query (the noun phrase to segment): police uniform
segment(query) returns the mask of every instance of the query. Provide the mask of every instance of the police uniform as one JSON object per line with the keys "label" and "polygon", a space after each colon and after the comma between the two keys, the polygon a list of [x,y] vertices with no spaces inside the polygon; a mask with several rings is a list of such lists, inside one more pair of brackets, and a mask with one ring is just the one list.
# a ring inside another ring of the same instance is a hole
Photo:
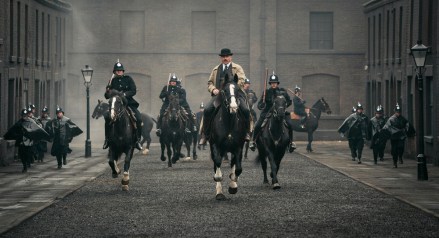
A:
{"label": "police uniform", "polygon": [[[265,98],[262,96],[258,103],[258,109],[262,111],[258,120],[255,126],[253,134],[252,143],[250,143],[249,148],[253,151],[255,151],[256,147],[255,141],[259,134],[262,128],[261,129],[262,124],[273,105],[275,97],[282,95],[286,100],[286,107],[288,107],[293,103],[287,92],[284,88],[278,88],[280,87],[272,88],[271,87],[265,90]],[[290,140],[289,148],[289,152],[292,153],[296,149],[296,145],[293,141],[292,130],[293,132],[292,119],[288,116],[283,117],[287,123],[288,128],[289,132],[289,142]],[[276,83],[279,84],[279,79],[277,75],[273,74],[269,77],[268,84]]]}
{"label": "police uniform", "polygon": [[[45,141],[40,141],[38,144],[38,160],[41,162],[43,162],[44,157],[44,153],[47,152],[47,142]],[[45,128],[46,125],[51,119],[52,118],[48,115],[48,111],[49,112],[47,107],[44,107],[42,110],[41,116],[37,119],[42,123],[42,127]]]}
{"label": "police uniform", "polygon": [[[51,151],[51,155],[57,158],[58,169],[62,168],[62,164],[67,165],[67,153],[71,152],[69,145],[71,139],[68,135],[68,128],[67,124],[71,123],[71,121],[68,117],[64,116],[64,112],[62,108],[58,107],[57,106],[56,111],[57,116],[46,124],[46,130],[53,139],[53,142]],[[62,117],[58,117],[58,113],[62,113]]]}
{"label": "police uniform", "polygon": [[395,108],[395,114],[390,117],[387,121],[383,128],[390,137],[391,147],[391,152],[393,160],[394,168],[397,168],[398,159],[400,164],[404,163],[402,157],[404,152],[405,142],[406,139],[410,130],[412,130],[414,135],[414,129],[410,124],[408,120],[401,115],[401,108],[398,103]]}
{"label": "police uniform", "polygon": [[[188,118],[191,122],[193,126],[192,130],[196,132],[196,123],[193,115],[188,103],[186,99],[186,91],[182,88],[181,84],[178,79],[174,73],[169,80],[169,84],[163,87],[159,97],[163,102],[156,127],[157,128],[156,132],[157,136],[161,136],[161,129],[162,119],[163,115],[168,107],[170,102],[169,99],[169,95],[174,95],[178,96],[179,101],[179,105],[183,107],[187,114]],[[186,133],[190,133],[192,131],[186,126]],[[170,82],[175,82],[177,85],[171,85]]]}
{"label": "police uniform", "polygon": [[386,148],[386,143],[387,139],[385,139],[381,132],[381,131],[385,124],[388,118],[384,115],[384,111],[382,106],[380,104],[376,109],[376,116],[374,117],[370,120],[368,128],[369,138],[371,138],[370,148],[373,150],[374,162],[376,165],[379,156],[381,162],[382,161],[383,161],[385,146]]}
{"label": "police uniform", "polygon": [[352,160],[354,161],[358,158],[358,163],[361,164],[362,152],[364,147],[365,139],[368,139],[367,129],[369,122],[368,117],[362,113],[363,107],[359,102],[356,108],[356,112],[347,117],[340,127],[339,126],[338,131],[342,136],[347,133],[348,144],[349,142],[349,147],[351,151]]}
{"label": "police uniform", "polygon": [[[116,75],[109,83],[106,88],[105,97],[107,99],[109,99],[113,90],[115,90],[123,94],[127,101],[127,106],[134,112],[136,120],[137,133],[136,134],[137,138],[137,142],[135,144],[136,148],[140,150],[143,148],[140,143],[142,131],[142,122],[141,115],[138,109],[139,103],[132,97],[136,95],[137,91],[136,85],[133,79],[129,75],[124,75],[120,76]],[[113,73],[116,71],[125,71],[123,66],[119,61],[113,66]],[[109,130],[108,125],[108,118],[106,121],[106,125],[105,129],[106,133],[106,139],[103,147],[104,149],[108,148],[107,138],[107,134]]]}
{"label": "police uniform", "polygon": [[[201,129],[201,137],[200,144],[205,144],[208,137],[210,133],[210,123],[212,119],[213,115],[215,111],[215,107],[213,103],[215,100],[217,95],[214,95],[213,92],[215,89],[222,90],[224,86],[230,83],[237,85],[240,90],[238,90],[238,95],[235,95],[236,99],[240,101],[239,105],[239,109],[242,113],[245,118],[248,122],[250,121],[250,112],[244,91],[242,91],[245,79],[245,74],[243,68],[238,64],[232,62],[228,65],[221,64],[214,67],[210,75],[208,82],[208,92],[211,93],[212,98],[207,104],[204,111],[203,120],[203,125]],[[224,48],[220,52],[219,56],[229,56],[233,55],[230,49]],[[250,138],[250,123],[247,122],[246,129],[247,133],[245,139],[247,142]],[[236,81],[234,80],[236,75]]]}
{"label": "police uniform", "polygon": [[16,141],[16,146],[18,146],[18,154],[20,158],[23,165],[22,173],[23,172],[27,172],[28,168],[30,168],[33,157],[33,152],[32,148],[34,144],[33,140],[32,140],[25,135],[24,130],[25,127],[29,127],[32,119],[29,118],[28,115],[29,112],[28,109],[22,109],[21,113],[22,117],[17,123],[18,124],[23,128],[20,132],[21,136]]}
{"label": "police uniform", "polygon": [[[249,108],[251,116],[251,123],[254,123],[256,120],[257,122],[257,115],[255,110],[254,109],[254,104],[258,101],[258,97],[257,97],[255,92],[251,89],[249,88],[245,90],[245,91],[247,98],[247,102],[249,102]],[[244,83],[246,84],[250,84],[250,80],[247,78],[246,78]],[[252,127],[251,129],[253,129]],[[253,103],[250,103],[251,102]]]}
{"label": "police uniform", "polygon": [[297,84],[294,90],[294,94],[295,94],[293,98],[294,109],[294,113],[299,116],[301,116],[301,120],[300,121],[303,129],[304,127],[305,122],[307,115],[307,114],[305,110],[305,103],[307,102],[297,95],[301,90],[299,86],[298,88]]}

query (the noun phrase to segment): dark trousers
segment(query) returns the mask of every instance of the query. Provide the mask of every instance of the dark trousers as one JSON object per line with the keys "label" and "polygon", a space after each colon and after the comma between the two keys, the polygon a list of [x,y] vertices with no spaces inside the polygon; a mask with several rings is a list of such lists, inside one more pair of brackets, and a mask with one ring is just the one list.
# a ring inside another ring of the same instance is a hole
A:
{"label": "dark trousers", "polygon": [[29,167],[30,167],[31,161],[33,156],[32,147],[33,146],[28,146],[20,145],[18,149],[18,154],[20,158],[23,165],[24,170],[25,169]]}
{"label": "dark trousers", "polygon": [[402,158],[404,151],[405,143],[405,139],[398,139],[394,140],[391,140],[391,152],[394,164],[396,164],[398,160],[399,158],[401,163],[402,162]]}
{"label": "dark trousers", "polygon": [[362,157],[362,153],[364,145],[364,139],[360,138],[354,138],[352,139],[348,139],[349,147],[351,151],[351,154],[352,158],[356,158],[361,159]]}
{"label": "dark trousers", "polygon": [[379,144],[373,145],[372,150],[373,148],[373,153],[375,163],[376,162],[378,157],[382,160],[384,156],[384,153],[386,145],[385,143],[381,143]]}

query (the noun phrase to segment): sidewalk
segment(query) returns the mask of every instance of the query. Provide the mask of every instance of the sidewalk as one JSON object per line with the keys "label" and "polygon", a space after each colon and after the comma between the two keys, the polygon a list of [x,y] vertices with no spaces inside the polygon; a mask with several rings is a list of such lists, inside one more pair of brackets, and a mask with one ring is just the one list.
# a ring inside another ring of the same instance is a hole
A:
{"label": "sidewalk", "polygon": [[417,161],[414,159],[405,159],[403,164],[398,164],[398,168],[393,168],[393,161],[390,154],[385,154],[384,161],[378,161],[377,165],[374,164],[372,150],[365,146],[363,153],[362,164],[352,161],[347,141],[315,141],[313,145],[314,152],[310,153],[306,153],[306,142],[297,142],[297,152],[326,166],[389,195],[429,213],[439,218],[439,167],[435,167],[431,164],[427,164],[428,176],[428,180],[421,181],[417,180]]}
{"label": "sidewalk", "polygon": [[[87,181],[91,181],[109,169],[105,151],[99,148],[93,148],[91,158],[84,158],[84,147],[74,145],[72,154],[67,157],[68,164],[61,169],[57,169],[56,159],[50,155],[46,155],[44,163],[35,162],[27,173],[21,173],[22,168],[21,163],[17,162],[7,167],[0,167],[0,235],[35,214],[84,185]],[[319,141],[313,142],[314,153],[306,153],[306,142],[296,141],[298,148],[295,153],[299,153],[345,175],[412,205],[439,218],[439,167],[427,166],[429,179],[425,181],[417,181],[417,161],[408,159],[396,169],[393,168],[393,163],[389,154],[385,154],[385,161],[380,161],[374,166],[372,152],[369,148],[364,148],[363,163],[359,164],[351,160],[347,141]],[[157,143],[152,143],[152,147],[159,148]],[[287,153],[286,156],[295,156]]]}
{"label": "sidewalk", "polygon": [[85,151],[84,147],[71,147],[73,152],[67,156],[67,165],[63,165],[63,169],[57,169],[56,157],[46,154],[43,163],[35,162],[27,173],[22,173],[22,166],[21,162],[15,162],[9,166],[4,167],[0,167],[0,234],[19,224],[30,217],[47,207],[57,200],[62,198],[76,190],[85,184],[85,182],[92,180],[101,174],[106,169],[108,169],[108,163],[106,157],[106,152],[101,149],[92,149],[92,157],[88,158],[84,157]]}

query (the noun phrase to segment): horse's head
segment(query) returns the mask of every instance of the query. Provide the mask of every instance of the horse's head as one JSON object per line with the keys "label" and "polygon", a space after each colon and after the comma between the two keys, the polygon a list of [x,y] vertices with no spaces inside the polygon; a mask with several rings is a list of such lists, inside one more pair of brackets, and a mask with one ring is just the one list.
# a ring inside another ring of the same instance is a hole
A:
{"label": "horse's head", "polygon": [[92,118],[97,119],[99,119],[108,109],[108,104],[102,101],[103,100],[98,100],[98,103],[95,108],[92,114]]}
{"label": "horse's head", "polygon": [[169,120],[174,121],[178,121],[180,109],[179,99],[178,95],[170,94],[168,100],[169,98],[169,107],[168,111],[169,115]]}
{"label": "horse's head", "polygon": [[322,112],[326,112],[327,114],[331,114],[332,112],[332,110],[331,110],[329,105],[322,96],[321,100],[320,98],[319,101],[322,105],[322,109],[321,110]]}
{"label": "horse's head", "polygon": [[274,117],[279,120],[283,119],[285,115],[286,107],[286,100],[284,96],[283,95],[279,95],[275,97],[273,103],[273,117]]}
{"label": "horse's head", "polygon": [[[223,94],[223,99],[222,99],[225,106],[229,108],[229,112],[232,114],[234,114],[236,113],[238,109],[237,96],[238,96],[237,93],[236,84],[232,83],[227,83],[224,87],[221,93]],[[235,75],[235,79],[237,82],[237,75]]]}
{"label": "horse's head", "polygon": [[114,122],[115,121],[126,111],[127,101],[123,96],[117,94],[113,94],[109,100],[110,119]]}

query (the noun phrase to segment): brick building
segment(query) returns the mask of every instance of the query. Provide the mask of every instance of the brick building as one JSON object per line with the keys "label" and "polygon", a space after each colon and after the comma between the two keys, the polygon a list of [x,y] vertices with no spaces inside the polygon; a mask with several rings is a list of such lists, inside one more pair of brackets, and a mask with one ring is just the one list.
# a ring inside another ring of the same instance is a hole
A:
{"label": "brick building", "polygon": [[[305,98],[311,107],[318,98],[325,97],[333,112],[333,116],[323,115],[316,139],[339,139],[335,130],[357,101],[365,102],[366,96],[366,74],[364,70],[366,48],[366,20],[363,10],[363,0],[310,1],[272,0],[206,1],[189,0],[185,1],[173,0],[156,1],[152,0],[131,0],[123,4],[119,1],[111,0],[101,1],[71,0],[72,10],[71,32],[68,57],[69,63],[66,98],[76,98],[78,103],[68,106],[67,110],[77,112],[75,122],[85,117],[85,90],[80,69],[87,64],[94,68],[93,84],[90,90],[92,107],[98,99],[102,99],[105,87],[112,74],[112,67],[118,58],[123,63],[127,73],[132,75],[138,86],[137,100],[141,102],[140,111],[156,116],[161,106],[158,96],[170,73],[175,73],[181,78],[188,93],[188,101],[194,111],[198,109],[199,103],[208,101],[210,97],[207,91],[207,79],[213,67],[219,63],[219,52],[222,47],[230,48],[234,53],[233,60],[242,65],[248,78],[252,81],[252,87],[259,95],[263,88],[263,76],[267,67],[271,75],[273,70],[279,75],[282,87],[293,89],[297,85],[303,89]],[[100,122],[92,121],[92,141],[101,140],[102,132]],[[306,138],[304,133],[295,133],[296,138]]]}
{"label": "brick building", "polygon": [[[416,142],[423,141],[425,149],[425,154],[429,162],[439,165],[439,142],[439,129],[438,125],[439,113],[439,98],[437,94],[439,88],[438,75],[438,34],[439,30],[438,17],[439,10],[438,1],[430,0],[396,0],[392,1],[384,0],[375,0],[364,3],[364,11],[367,17],[367,73],[367,101],[368,111],[372,112],[377,105],[382,104],[390,116],[396,103],[402,104],[403,114],[414,125],[417,130],[424,128],[424,139],[414,138],[407,140],[407,155],[412,158],[416,158],[418,146]],[[427,55],[426,69],[423,81],[424,88],[423,93],[423,115],[424,121],[419,121],[419,94],[415,68],[413,59],[409,50],[416,44],[419,39],[425,45],[431,47],[431,54]]]}
{"label": "brick building", "polygon": [[[0,12],[0,90],[0,134],[3,135],[9,127],[15,123],[20,117],[20,110],[30,103],[34,103],[39,111],[46,105],[53,112],[57,104],[63,105],[65,101],[64,95],[66,83],[65,82],[67,73],[66,66],[66,45],[65,41],[66,23],[71,11],[70,4],[57,0],[0,0],[1,7]],[[4,151],[4,141],[0,140],[0,151]]]}

